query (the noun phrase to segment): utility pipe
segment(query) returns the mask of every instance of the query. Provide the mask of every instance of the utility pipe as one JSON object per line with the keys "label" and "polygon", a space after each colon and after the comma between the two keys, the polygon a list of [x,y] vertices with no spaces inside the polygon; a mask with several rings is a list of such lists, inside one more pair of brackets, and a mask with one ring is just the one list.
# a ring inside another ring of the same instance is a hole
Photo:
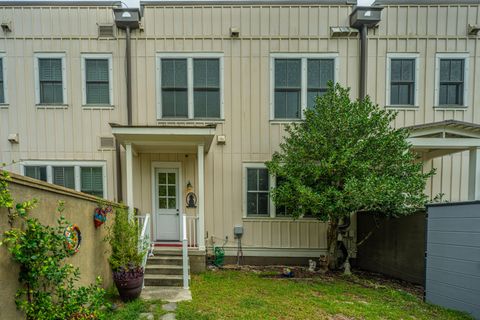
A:
{"label": "utility pipe", "polygon": [[367,40],[368,28],[366,24],[363,24],[360,29],[360,64],[359,87],[359,97],[361,100],[365,99],[366,95],[367,76],[368,54],[368,42]]}
{"label": "utility pipe", "polygon": [[132,92],[131,65],[131,39],[130,28],[128,25],[126,28],[126,63],[127,97],[127,122],[130,127],[132,124]]}

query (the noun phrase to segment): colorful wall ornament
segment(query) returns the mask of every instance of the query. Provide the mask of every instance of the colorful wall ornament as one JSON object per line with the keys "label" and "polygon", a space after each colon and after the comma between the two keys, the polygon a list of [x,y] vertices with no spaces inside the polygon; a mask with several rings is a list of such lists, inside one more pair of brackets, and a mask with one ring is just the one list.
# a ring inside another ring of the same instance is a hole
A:
{"label": "colorful wall ornament", "polygon": [[106,222],[107,217],[107,213],[108,214],[112,212],[112,207],[110,206],[100,206],[96,208],[95,207],[94,218],[94,222],[95,228],[97,228]]}
{"label": "colorful wall ornament", "polygon": [[82,239],[81,232],[79,228],[76,224],[71,224],[66,227],[64,231],[65,241],[65,246],[67,250],[71,252],[71,255],[73,255],[79,251],[80,246]]}

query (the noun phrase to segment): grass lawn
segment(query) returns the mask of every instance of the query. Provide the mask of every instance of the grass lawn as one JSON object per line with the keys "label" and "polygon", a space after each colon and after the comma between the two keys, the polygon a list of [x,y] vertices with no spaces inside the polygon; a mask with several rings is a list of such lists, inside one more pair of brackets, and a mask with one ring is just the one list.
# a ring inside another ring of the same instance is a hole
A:
{"label": "grass lawn", "polygon": [[163,302],[158,300],[147,301],[139,299],[133,301],[128,303],[124,303],[119,300],[117,295],[115,298],[112,298],[112,302],[115,306],[115,310],[110,311],[108,315],[107,320],[138,320],[141,313],[151,313],[154,317],[155,320],[159,320],[166,312],[162,310],[162,306]]}
{"label": "grass lawn", "polygon": [[192,275],[191,287],[193,300],[189,302],[180,302],[177,311],[177,319],[189,319],[193,320],[212,319],[334,319],[342,320],[355,319],[472,319],[466,315],[424,303],[419,296],[400,289],[395,286],[362,278],[354,277],[348,279],[341,276],[328,277],[324,276],[311,279],[286,279],[265,277],[269,273],[226,270],[209,271],[199,275]]}

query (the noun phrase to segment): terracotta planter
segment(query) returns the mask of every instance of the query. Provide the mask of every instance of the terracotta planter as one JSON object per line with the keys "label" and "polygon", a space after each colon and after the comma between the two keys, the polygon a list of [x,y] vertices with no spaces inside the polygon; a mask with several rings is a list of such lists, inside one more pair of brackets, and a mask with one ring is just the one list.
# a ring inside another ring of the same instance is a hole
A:
{"label": "terracotta planter", "polygon": [[143,272],[139,273],[113,272],[113,278],[121,299],[122,301],[127,302],[135,299],[139,297],[141,293],[143,284],[144,274]]}

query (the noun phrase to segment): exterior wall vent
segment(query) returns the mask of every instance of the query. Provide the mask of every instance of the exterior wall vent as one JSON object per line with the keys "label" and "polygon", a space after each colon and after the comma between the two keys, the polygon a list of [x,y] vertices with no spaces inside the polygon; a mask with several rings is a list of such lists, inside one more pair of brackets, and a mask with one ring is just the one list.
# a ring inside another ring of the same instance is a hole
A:
{"label": "exterior wall vent", "polygon": [[104,137],[100,137],[100,150],[114,150],[115,148],[115,142],[113,137],[112,137],[102,136]]}
{"label": "exterior wall vent", "polygon": [[115,38],[115,28],[114,24],[99,24],[98,27],[98,38]]}
{"label": "exterior wall vent", "polygon": [[345,26],[337,26],[335,27],[330,27],[330,35],[332,38],[335,37],[354,37],[358,36],[358,32],[359,33],[357,29]]}

